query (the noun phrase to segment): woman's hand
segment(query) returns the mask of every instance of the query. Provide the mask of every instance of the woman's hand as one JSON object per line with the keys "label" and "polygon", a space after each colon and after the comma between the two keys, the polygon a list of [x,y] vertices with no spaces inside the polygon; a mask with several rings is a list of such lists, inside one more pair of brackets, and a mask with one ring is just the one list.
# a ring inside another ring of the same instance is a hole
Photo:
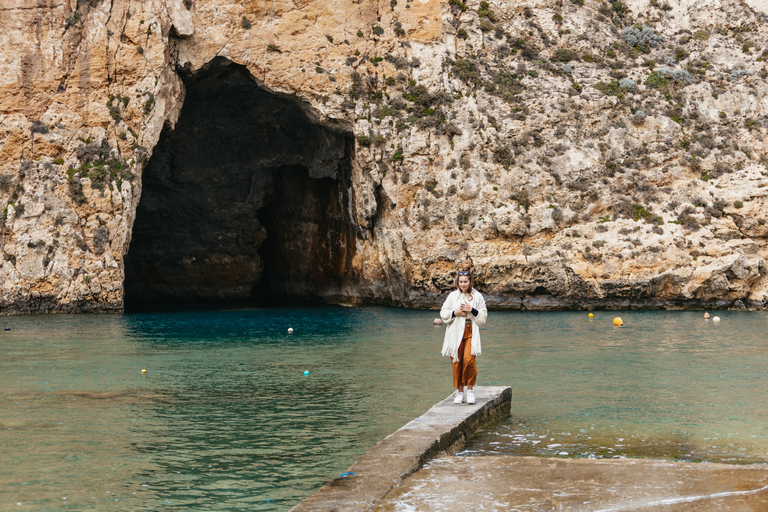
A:
{"label": "woman's hand", "polygon": [[467,311],[465,311],[464,306],[465,308],[465,304],[462,304],[460,308],[454,311],[454,315],[457,317],[466,317],[467,315]]}
{"label": "woman's hand", "polygon": [[463,316],[465,316],[472,311],[472,307],[468,304],[464,303],[462,303],[460,307],[460,309],[463,313],[462,317]]}

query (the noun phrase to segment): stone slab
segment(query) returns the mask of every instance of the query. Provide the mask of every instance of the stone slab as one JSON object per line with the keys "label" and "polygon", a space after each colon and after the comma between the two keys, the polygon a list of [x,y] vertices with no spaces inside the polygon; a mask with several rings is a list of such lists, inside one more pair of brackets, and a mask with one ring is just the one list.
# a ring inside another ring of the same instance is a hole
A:
{"label": "stone slab", "polygon": [[544,511],[615,512],[622,511],[677,512],[768,511],[768,465],[741,466],[705,463],[686,463],[655,460],[626,459],[610,460],[545,458],[495,455],[470,457],[442,456],[434,459],[406,480],[375,508],[375,512],[385,512],[406,510],[410,512],[429,511],[447,512],[472,510],[537,512]]}
{"label": "stone slab", "polygon": [[463,404],[459,405],[453,404],[453,394],[434,406],[426,413],[410,422],[378,443],[350,467],[347,472],[355,474],[331,480],[311,497],[291,509],[292,512],[343,511],[365,511],[373,509],[386,495],[395,489],[409,476],[416,472],[426,462],[440,453],[451,453],[463,447],[467,439],[480,427],[492,421],[509,416],[512,396],[511,388],[502,386],[475,387],[477,402],[473,405]]}

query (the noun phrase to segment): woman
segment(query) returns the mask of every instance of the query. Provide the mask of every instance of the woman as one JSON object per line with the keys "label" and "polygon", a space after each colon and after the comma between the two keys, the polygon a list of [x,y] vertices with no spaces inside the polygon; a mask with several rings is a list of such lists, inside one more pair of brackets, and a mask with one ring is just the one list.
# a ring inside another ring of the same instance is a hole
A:
{"label": "woman", "polygon": [[464,389],[466,386],[466,400],[468,404],[475,404],[474,387],[477,375],[475,356],[481,354],[480,328],[485,324],[487,317],[487,308],[482,294],[473,288],[474,280],[469,271],[459,271],[456,283],[458,288],[448,295],[441,309],[441,318],[447,326],[442,349],[442,356],[450,355],[452,362],[453,384],[457,391],[454,401],[455,404],[461,404],[465,398]]}

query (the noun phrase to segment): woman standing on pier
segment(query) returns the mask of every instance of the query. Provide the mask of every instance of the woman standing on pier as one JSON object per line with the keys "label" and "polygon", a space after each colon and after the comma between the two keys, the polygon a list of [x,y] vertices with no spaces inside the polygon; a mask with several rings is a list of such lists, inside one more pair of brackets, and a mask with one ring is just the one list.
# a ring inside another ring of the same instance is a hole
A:
{"label": "woman standing on pier", "polygon": [[474,280],[470,271],[459,271],[456,282],[457,288],[448,295],[441,309],[441,319],[447,325],[442,350],[442,355],[451,357],[452,362],[453,384],[457,392],[453,403],[459,404],[463,402],[465,398],[464,390],[466,386],[466,403],[475,404],[474,387],[477,376],[475,357],[481,354],[480,328],[485,324],[487,317],[487,308],[482,294],[474,288]]}

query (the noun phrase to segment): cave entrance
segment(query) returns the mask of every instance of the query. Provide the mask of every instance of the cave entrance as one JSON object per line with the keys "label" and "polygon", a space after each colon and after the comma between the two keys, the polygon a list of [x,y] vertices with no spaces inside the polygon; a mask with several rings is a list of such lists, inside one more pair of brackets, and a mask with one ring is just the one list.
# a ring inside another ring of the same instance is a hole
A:
{"label": "cave entrance", "polygon": [[195,74],[185,77],[186,97],[175,129],[165,128],[143,173],[141,198],[137,208],[130,247],[125,258],[125,306],[128,311],[159,304],[222,304],[243,303],[273,305],[304,301],[336,303],[354,251],[353,233],[345,208],[353,140],[350,133],[341,133],[310,121],[296,102],[260,89],[246,68],[219,57]]}

